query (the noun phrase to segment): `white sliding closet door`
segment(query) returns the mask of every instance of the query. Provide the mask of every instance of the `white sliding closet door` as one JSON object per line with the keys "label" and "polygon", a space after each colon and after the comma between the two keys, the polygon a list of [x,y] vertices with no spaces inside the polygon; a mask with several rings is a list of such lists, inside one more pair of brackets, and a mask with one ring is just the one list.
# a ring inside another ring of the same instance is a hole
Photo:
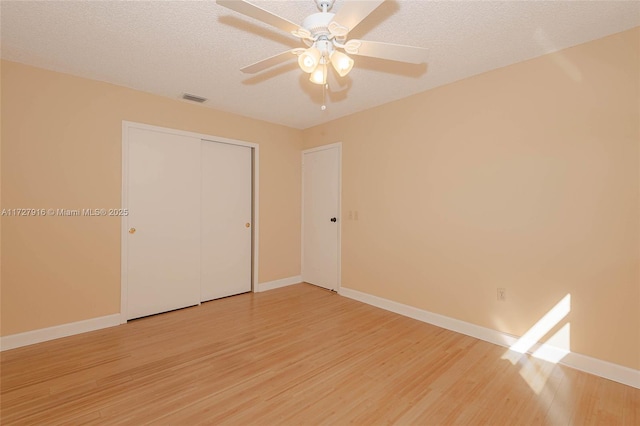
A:
{"label": "white sliding closet door", "polygon": [[252,149],[248,147],[223,143],[203,141],[201,154],[202,176],[202,218],[201,269],[202,273],[201,288],[201,301],[205,301],[251,291],[252,265]]}
{"label": "white sliding closet door", "polygon": [[200,295],[201,181],[200,161],[201,139],[141,129],[131,128],[129,132],[128,149],[128,197],[127,204],[129,211],[127,241],[127,319],[135,318],[198,304]]}

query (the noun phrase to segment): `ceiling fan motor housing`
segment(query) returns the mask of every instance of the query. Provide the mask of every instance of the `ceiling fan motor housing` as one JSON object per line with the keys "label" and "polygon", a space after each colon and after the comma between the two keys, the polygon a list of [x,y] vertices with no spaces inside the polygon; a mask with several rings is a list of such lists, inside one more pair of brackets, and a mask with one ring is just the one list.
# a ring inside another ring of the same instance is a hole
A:
{"label": "ceiling fan motor housing", "polygon": [[312,38],[316,39],[320,36],[329,36],[330,32],[328,28],[329,25],[332,21],[335,15],[334,13],[324,12],[320,12],[308,16],[303,22],[303,28],[309,30],[312,36]]}

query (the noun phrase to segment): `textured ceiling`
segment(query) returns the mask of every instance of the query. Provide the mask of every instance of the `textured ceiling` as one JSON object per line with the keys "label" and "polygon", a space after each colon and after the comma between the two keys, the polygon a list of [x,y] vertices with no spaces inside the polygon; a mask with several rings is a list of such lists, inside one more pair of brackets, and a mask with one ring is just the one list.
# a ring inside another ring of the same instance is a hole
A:
{"label": "textured ceiling", "polygon": [[[213,1],[4,1],[0,2],[1,30],[1,54],[4,59],[125,86],[177,99],[185,92],[209,98],[206,106],[297,128],[305,128],[480,73],[595,39],[640,25],[640,1],[421,1],[387,0],[351,33],[349,37],[428,47],[430,51],[428,65],[409,65],[357,56],[354,70],[345,78],[331,80],[326,111],[321,111],[322,88],[309,82],[294,60],[257,75],[247,75],[238,71],[241,67],[300,45],[294,37],[218,5]],[[257,5],[297,23],[318,10],[312,0],[286,1],[256,1]],[[336,0],[334,11],[339,9],[344,0]]]}

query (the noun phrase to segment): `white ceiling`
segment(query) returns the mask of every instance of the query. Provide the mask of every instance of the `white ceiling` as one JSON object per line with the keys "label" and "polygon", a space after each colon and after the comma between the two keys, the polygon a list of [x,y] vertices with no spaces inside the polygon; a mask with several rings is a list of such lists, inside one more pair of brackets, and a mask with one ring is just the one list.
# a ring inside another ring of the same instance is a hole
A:
{"label": "white ceiling", "polygon": [[[1,1],[1,58],[120,85],[177,99],[185,92],[209,98],[205,106],[302,129],[477,74],[632,28],[640,24],[640,1],[425,1],[387,0],[351,33],[349,37],[428,47],[430,52],[428,65],[407,65],[396,62],[357,57],[354,69],[346,78],[332,82],[326,111],[321,111],[322,88],[307,81],[308,75],[301,72],[292,54],[292,61],[254,76],[240,73],[241,67],[300,45],[297,39],[278,30],[217,5],[214,0],[192,1]],[[279,1],[253,0],[262,7],[297,23],[317,10],[313,0]],[[335,12],[345,0],[336,0]]]}

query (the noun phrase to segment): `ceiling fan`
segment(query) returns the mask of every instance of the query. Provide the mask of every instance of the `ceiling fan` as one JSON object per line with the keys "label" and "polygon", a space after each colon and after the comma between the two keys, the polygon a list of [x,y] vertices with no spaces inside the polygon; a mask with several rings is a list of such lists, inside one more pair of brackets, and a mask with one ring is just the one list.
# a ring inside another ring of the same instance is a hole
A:
{"label": "ceiling fan", "polygon": [[295,55],[302,70],[310,75],[310,82],[327,86],[327,64],[331,64],[340,77],[346,76],[354,66],[354,60],[348,55],[358,55],[416,64],[425,63],[428,50],[420,47],[353,39],[348,39],[348,34],[374,10],[386,0],[351,1],[343,0],[340,9],[335,13],[329,12],[332,8],[335,0],[314,0],[320,12],[307,16],[301,26],[245,0],[217,0],[217,4],[268,24],[300,38],[307,47],[291,49],[242,68],[242,72],[253,74],[287,61]]}

